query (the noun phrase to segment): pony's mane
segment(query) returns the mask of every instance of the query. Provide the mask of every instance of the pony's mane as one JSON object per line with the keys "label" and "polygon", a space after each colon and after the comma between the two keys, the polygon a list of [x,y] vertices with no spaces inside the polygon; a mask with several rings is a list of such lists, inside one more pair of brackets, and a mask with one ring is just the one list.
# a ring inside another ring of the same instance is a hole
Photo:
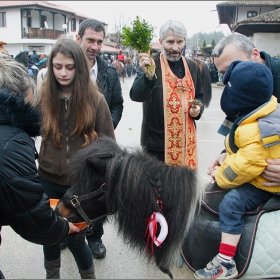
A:
{"label": "pony's mane", "polygon": [[[158,267],[164,272],[169,274],[170,268],[175,262],[174,258],[179,256],[181,247],[188,230],[193,221],[201,196],[202,192],[197,185],[197,175],[195,171],[186,167],[175,166],[169,166],[162,162],[149,156],[138,149],[130,150],[121,147],[112,139],[103,136],[98,138],[97,142],[81,150],[74,159],[71,166],[72,180],[75,188],[80,190],[84,193],[88,193],[95,181],[99,184],[103,181],[106,185],[106,203],[108,211],[115,214],[114,217],[118,228],[118,232],[123,236],[124,241],[128,241],[131,247],[141,253],[147,252],[149,257],[153,257]],[[153,212],[161,211],[167,221],[169,230],[167,237],[160,247],[153,246],[153,255],[150,242],[146,247],[147,240],[145,236],[147,224],[147,220]],[[162,209],[160,209],[157,199],[162,200]]]}

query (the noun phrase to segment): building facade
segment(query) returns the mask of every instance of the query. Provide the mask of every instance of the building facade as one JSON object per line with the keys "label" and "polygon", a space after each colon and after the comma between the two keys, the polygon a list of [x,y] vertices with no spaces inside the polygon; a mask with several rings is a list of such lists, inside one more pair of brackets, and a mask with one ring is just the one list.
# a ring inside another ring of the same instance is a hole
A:
{"label": "building facade", "polygon": [[[6,42],[5,48],[7,49],[10,55],[15,56],[21,51],[26,50],[32,51],[32,49],[36,47],[38,55],[43,54],[49,54],[51,48],[58,38],[64,36],[75,39],[80,23],[84,20],[90,17],[77,12],[66,6],[59,3],[56,4],[45,1],[0,1],[0,40]],[[104,24],[107,35],[108,26],[106,23],[102,22]]]}
{"label": "building facade", "polygon": [[280,1],[226,1],[228,2],[223,2],[216,5],[220,24],[227,24],[232,32],[237,32],[249,37],[258,49],[265,51],[272,56],[280,57]]}

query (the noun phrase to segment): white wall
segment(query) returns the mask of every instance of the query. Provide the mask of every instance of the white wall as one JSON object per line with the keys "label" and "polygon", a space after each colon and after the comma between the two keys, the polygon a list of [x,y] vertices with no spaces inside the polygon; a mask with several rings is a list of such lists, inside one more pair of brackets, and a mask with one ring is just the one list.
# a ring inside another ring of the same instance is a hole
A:
{"label": "white wall", "polygon": [[280,57],[280,34],[278,33],[256,33],[258,34],[254,34],[251,38],[252,42],[253,42],[258,50],[267,52],[269,54],[272,56]]}
{"label": "white wall", "polygon": [[[7,27],[0,27],[1,40],[2,40],[10,44],[11,43],[17,43],[19,42],[19,38],[21,38],[21,20],[20,9],[16,8],[14,9],[1,10],[1,11],[6,12],[6,19]],[[8,45],[6,45],[7,47],[7,51],[8,49]]]}
{"label": "white wall", "polygon": [[250,11],[257,11],[258,15],[265,13],[270,12],[275,10],[274,7],[260,7],[255,6],[251,7],[239,7],[238,12],[237,18],[236,21],[238,22],[247,19],[247,12]]}

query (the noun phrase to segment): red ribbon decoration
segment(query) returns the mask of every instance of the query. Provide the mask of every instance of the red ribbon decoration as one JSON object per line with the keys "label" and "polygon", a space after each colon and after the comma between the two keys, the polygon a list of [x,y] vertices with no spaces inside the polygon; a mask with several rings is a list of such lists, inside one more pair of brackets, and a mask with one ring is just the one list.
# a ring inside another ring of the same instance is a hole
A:
{"label": "red ribbon decoration", "polygon": [[[156,213],[154,211],[153,214],[148,218],[146,224],[147,222],[146,231],[144,237],[148,236],[147,237],[146,246],[146,254],[148,254],[148,249],[149,239],[151,243],[151,253],[153,256],[154,250],[154,243],[155,239],[158,243],[159,244],[159,248],[162,242],[158,241],[156,237],[157,229]],[[163,202],[159,199],[157,199],[156,202],[158,204],[159,208],[159,212],[161,212],[163,208],[162,203]],[[151,237],[151,231],[150,233],[149,227],[152,222],[153,233]],[[154,191],[157,193],[157,190]]]}
{"label": "red ribbon decoration", "polygon": [[[151,255],[153,255],[154,251],[154,241],[157,241],[160,248],[161,242],[156,238],[157,228],[156,214],[154,211],[153,214],[147,220],[147,224],[146,228],[145,237],[147,234],[146,249],[146,254],[148,254],[148,250],[149,242],[150,240],[151,251]],[[151,223],[152,225],[152,234],[151,236],[151,232],[149,228],[150,226]]]}

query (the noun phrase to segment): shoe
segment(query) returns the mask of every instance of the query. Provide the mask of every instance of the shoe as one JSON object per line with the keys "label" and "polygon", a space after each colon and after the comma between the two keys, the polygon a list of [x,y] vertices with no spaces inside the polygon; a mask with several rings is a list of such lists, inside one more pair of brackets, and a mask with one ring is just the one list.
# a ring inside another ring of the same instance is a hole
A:
{"label": "shoe", "polygon": [[89,243],[88,245],[90,248],[92,252],[93,257],[97,259],[101,259],[105,257],[106,253],[106,249],[101,240],[99,241],[94,241]]}
{"label": "shoe", "polygon": [[67,244],[65,239],[61,244],[60,242],[60,249],[63,250],[67,248]]}
{"label": "shoe", "polygon": [[232,279],[236,277],[237,277],[238,273],[235,262],[233,259],[228,262],[222,261],[219,257],[215,256],[212,261],[211,261],[207,264],[206,268],[198,270],[194,273],[194,277],[197,279]]}

